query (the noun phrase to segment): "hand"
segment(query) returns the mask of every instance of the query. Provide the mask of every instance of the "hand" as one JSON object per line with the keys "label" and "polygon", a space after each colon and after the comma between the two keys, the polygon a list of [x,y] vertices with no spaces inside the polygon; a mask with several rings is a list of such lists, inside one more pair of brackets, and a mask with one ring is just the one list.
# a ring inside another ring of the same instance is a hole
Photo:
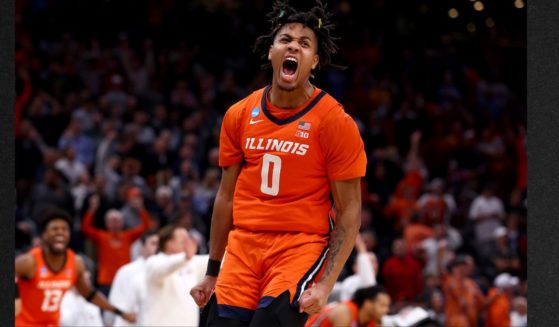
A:
{"label": "hand", "polygon": [[318,313],[322,310],[327,303],[328,297],[331,291],[324,284],[317,283],[310,288],[303,292],[299,302],[299,313],[305,312],[310,315]]}
{"label": "hand", "polygon": [[135,323],[137,318],[137,317],[135,313],[131,313],[123,312],[121,315],[122,318],[130,323]]}
{"label": "hand", "polygon": [[422,135],[421,131],[419,130],[415,130],[410,136],[411,143],[416,144],[418,144],[420,142]]}
{"label": "hand", "polygon": [[367,250],[366,245],[361,236],[361,234],[357,234],[355,245],[355,247],[358,253],[363,253],[367,252]]}
{"label": "hand", "polygon": [[94,213],[99,207],[100,203],[100,199],[98,195],[96,194],[95,194],[91,196],[89,200],[89,210],[93,211]]}
{"label": "hand", "polygon": [[191,289],[190,294],[193,298],[197,305],[202,308],[207,304],[210,298],[214,291],[217,280],[217,277],[209,276],[205,276],[200,282]]}

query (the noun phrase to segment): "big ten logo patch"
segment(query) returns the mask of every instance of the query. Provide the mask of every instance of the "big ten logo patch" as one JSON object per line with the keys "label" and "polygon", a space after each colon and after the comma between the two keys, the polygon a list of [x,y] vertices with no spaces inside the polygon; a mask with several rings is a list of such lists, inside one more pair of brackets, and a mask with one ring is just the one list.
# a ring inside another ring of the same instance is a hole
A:
{"label": "big ten logo patch", "polygon": [[310,135],[309,132],[304,131],[300,130],[297,130],[295,134],[296,138],[297,137],[308,139]]}

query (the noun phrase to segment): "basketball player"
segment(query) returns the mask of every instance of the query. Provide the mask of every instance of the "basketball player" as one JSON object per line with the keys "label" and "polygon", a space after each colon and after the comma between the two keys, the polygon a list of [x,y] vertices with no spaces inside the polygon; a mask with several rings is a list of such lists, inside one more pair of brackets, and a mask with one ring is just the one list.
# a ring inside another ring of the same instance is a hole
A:
{"label": "basketball player", "polygon": [[93,289],[86,277],[83,259],[68,248],[70,234],[71,218],[66,212],[59,209],[49,208],[44,211],[38,224],[42,234],[42,245],[31,249],[30,251],[17,257],[15,261],[15,273],[19,293],[15,302],[21,301],[21,311],[16,316],[15,326],[59,326],[60,304],[65,292],[73,286],[89,301],[104,310],[110,311],[131,322],[135,322],[135,315],[123,312],[109,303],[101,293]]}
{"label": "basketball player", "polygon": [[[359,179],[365,175],[366,157],[356,124],[335,99],[309,81],[313,71],[330,63],[331,56],[337,49],[330,34],[333,27],[321,1],[308,12],[298,12],[286,2],[276,1],[269,16],[272,26],[269,34],[259,37],[255,44],[255,50],[271,63],[273,71],[271,85],[256,91],[231,107],[225,115],[221,128],[219,162],[223,170],[220,187],[215,200],[210,238],[210,258],[205,278],[190,292],[199,306],[206,306],[207,326],[303,326],[309,314],[317,313],[323,308],[340,272],[352,249],[359,227],[361,204]],[[225,250],[227,254],[220,269]]]}
{"label": "basketball player", "polygon": [[360,288],[354,294],[352,299],[339,303],[333,303],[329,305],[319,314],[310,317],[305,327],[321,327],[344,326],[357,326],[378,327],[382,326],[382,318],[389,312],[390,306],[390,297],[386,291],[380,286],[372,286],[365,288]]}

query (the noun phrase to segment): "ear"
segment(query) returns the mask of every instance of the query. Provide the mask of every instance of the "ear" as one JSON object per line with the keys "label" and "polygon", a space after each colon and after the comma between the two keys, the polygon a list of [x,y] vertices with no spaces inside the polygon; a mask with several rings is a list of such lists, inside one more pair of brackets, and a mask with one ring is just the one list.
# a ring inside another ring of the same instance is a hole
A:
{"label": "ear", "polygon": [[273,45],[270,45],[269,51],[268,54],[268,60],[271,60]]}
{"label": "ear", "polygon": [[315,54],[313,58],[313,62],[312,69],[315,70],[319,63],[319,55],[317,54]]}

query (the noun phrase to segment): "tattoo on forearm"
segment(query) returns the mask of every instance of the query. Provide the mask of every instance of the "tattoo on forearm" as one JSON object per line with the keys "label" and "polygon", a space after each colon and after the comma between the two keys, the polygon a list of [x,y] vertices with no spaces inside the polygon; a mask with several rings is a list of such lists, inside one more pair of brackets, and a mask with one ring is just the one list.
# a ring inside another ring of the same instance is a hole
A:
{"label": "tattoo on forearm", "polygon": [[336,226],[331,233],[329,243],[329,253],[326,262],[326,266],[323,274],[320,279],[321,281],[327,278],[331,273],[334,267],[335,261],[336,258],[341,249],[343,241],[345,237],[345,229],[341,226]]}

